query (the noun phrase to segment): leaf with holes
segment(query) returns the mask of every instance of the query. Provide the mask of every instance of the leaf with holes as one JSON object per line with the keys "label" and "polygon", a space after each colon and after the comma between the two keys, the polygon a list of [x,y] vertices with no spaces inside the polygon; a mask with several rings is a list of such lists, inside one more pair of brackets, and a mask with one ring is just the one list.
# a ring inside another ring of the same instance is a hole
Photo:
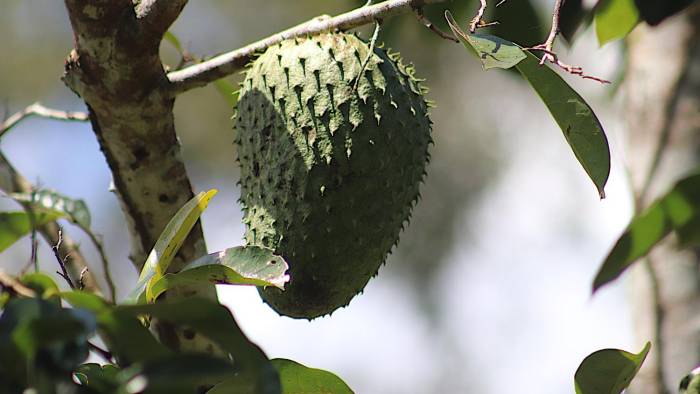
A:
{"label": "leaf with holes", "polygon": [[464,46],[478,57],[481,61],[484,69],[496,68],[507,69],[516,65],[526,57],[524,51],[517,45],[496,36],[475,33],[469,34],[462,31],[457,24],[449,11],[445,11],[445,16],[450,27],[453,33],[461,42]]}
{"label": "leaf with holes", "polygon": [[591,354],[584,359],[578,368],[575,374],[575,390],[577,394],[619,394],[628,386],[641,367],[651,347],[651,343],[647,342],[641,352],[637,354],[630,353],[623,350],[615,349],[605,349],[597,351]]}
{"label": "leaf with holes", "polygon": [[250,285],[257,286],[274,286],[283,290],[285,283],[289,281],[289,276],[285,274],[289,266],[282,257],[274,255],[272,250],[253,246],[244,247],[240,246],[227,249],[223,251],[204,256],[189,264],[177,273],[165,275],[154,283],[147,302],[154,302],[157,297],[168,289],[180,285],[207,282],[217,284]]}
{"label": "leaf with holes", "polygon": [[13,193],[9,196],[17,201],[30,204],[36,209],[40,211],[54,212],[66,217],[72,222],[85,229],[89,229],[91,224],[91,216],[86,204],[83,199],[73,199],[63,195],[55,191],[47,189],[43,189],[28,193]]}
{"label": "leaf with holes", "polygon": [[136,287],[128,297],[126,301],[132,303],[144,301],[153,284],[163,276],[170,264],[211,199],[218,192],[213,189],[206,192],[200,192],[182,207],[178,211],[168,223],[150,253],[143,267]]}

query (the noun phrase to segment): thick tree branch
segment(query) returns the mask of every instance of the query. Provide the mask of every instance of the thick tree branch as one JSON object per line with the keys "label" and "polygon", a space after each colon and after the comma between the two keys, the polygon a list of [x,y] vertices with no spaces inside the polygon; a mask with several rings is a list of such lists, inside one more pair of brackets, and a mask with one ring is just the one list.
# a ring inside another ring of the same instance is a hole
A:
{"label": "thick tree branch", "polygon": [[144,31],[150,32],[152,37],[160,39],[179,15],[189,0],[142,0],[136,7],[136,14]]}
{"label": "thick tree branch", "polygon": [[389,0],[378,4],[362,7],[335,17],[321,16],[241,48],[217,56],[207,61],[168,74],[168,78],[171,84],[170,94],[174,95],[195,88],[204,86],[216,80],[232,74],[241,69],[250,61],[255,53],[289,38],[316,34],[329,31],[343,31],[373,22],[379,19],[384,19],[401,13],[410,12],[427,4],[442,2],[446,0]]}
{"label": "thick tree branch", "polygon": [[[32,184],[14,168],[4,155],[0,151],[0,189],[7,193],[32,193]],[[78,278],[81,272],[87,265],[86,261],[79,249],[77,245],[67,234],[63,234],[63,239],[60,243],[59,252],[62,256],[70,256],[66,263],[66,267],[69,274],[74,278]],[[48,244],[52,246],[58,244],[60,228],[56,222],[51,222],[38,227],[38,230],[42,235]],[[101,294],[99,286],[92,273],[89,269],[83,276],[83,280],[85,285],[85,289],[96,294]],[[26,210],[32,209],[29,203],[21,203]]]}

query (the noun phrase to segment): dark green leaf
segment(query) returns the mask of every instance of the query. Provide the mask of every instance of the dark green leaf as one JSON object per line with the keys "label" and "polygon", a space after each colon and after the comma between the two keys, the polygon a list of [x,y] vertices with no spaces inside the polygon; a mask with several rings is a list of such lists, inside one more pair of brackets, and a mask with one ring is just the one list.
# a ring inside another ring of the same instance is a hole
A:
{"label": "dark green leaf", "polygon": [[74,372],[76,378],[82,386],[88,387],[97,393],[117,393],[120,385],[124,384],[118,377],[119,370],[116,366],[109,364],[105,365],[101,365],[94,363],[87,363],[79,366]]}
{"label": "dark green leaf", "polygon": [[91,216],[87,207],[84,201],[80,199],[72,199],[56,192],[52,190],[40,190],[30,193],[13,193],[9,196],[18,201],[31,204],[38,211],[54,212],[62,217],[65,217],[82,228],[89,229],[91,224]]}
{"label": "dark green leaf", "polygon": [[336,394],[353,393],[349,386],[341,379],[336,375],[330,372],[318,369],[310,368],[291,360],[285,359],[273,359],[271,362],[278,372],[282,383],[282,389],[284,394],[322,394],[331,393]]}
{"label": "dark green leaf", "polygon": [[696,0],[634,0],[636,5],[643,20],[644,20],[651,25],[656,25],[668,17],[684,9],[692,4]]}
{"label": "dark green leaf", "polygon": [[17,382],[26,384],[27,372],[26,368],[33,370],[40,370],[49,375],[60,375],[72,370],[88,356],[87,339],[95,329],[94,316],[88,312],[70,309],[64,309],[54,303],[35,298],[17,298],[9,301],[0,318],[0,374]]}
{"label": "dark green leaf", "polygon": [[31,232],[33,223],[35,227],[43,225],[47,223],[59,219],[61,215],[54,213],[47,213],[35,212],[32,214],[21,211],[16,212],[0,212],[0,251],[3,251],[13,244],[18,240]]}
{"label": "dark green leaf", "polygon": [[179,209],[163,230],[150,253],[144,265],[135,289],[127,298],[127,302],[135,303],[142,302],[147,298],[150,291],[153,284],[162,277],[193,227],[207,206],[211,198],[218,192],[213,189],[206,192],[200,192]]}
{"label": "dark green leaf", "polygon": [[623,350],[615,349],[605,349],[597,351],[591,354],[584,359],[578,368],[575,374],[575,389],[577,394],[619,394],[628,386],[640,368],[649,351],[651,345],[648,341],[642,351],[638,354],[629,353]]}
{"label": "dark green leaf", "polygon": [[[540,15],[531,0],[511,0],[504,3],[497,7],[490,7],[486,9],[492,11],[489,21],[499,22],[489,30],[491,34],[524,47],[530,47],[539,44],[548,33],[547,28],[547,22],[540,19]],[[566,0],[563,5],[576,1]]]}
{"label": "dark green leaf", "polygon": [[231,354],[235,355],[236,367],[246,376],[252,380],[251,384],[260,392],[269,393],[279,392],[279,382],[278,375],[261,349],[250,341],[240,329],[230,312],[224,307],[217,303],[202,299],[191,298],[181,300],[160,302],[153,304],[120,306],[115,309],[120,313],[129,314],[133,316],[147,315],[170,322],[177,325],[186,326],[199,333],[216,343],[223,349]]}
{"label": "dark green leaf", "polygon": [[601,46],[611,41],[623,38],[636,26],[639,20],[639,14],[633,0],[600,0],[595,7],[595,21],[597,38]]}
{"label": "dark green leaf", "polygon": [[152,294],[153,299],[148,299],[147,302],[152,302],[161,294],[168,289],[176,286],[206,282],[216,284],[252,285],[257,286],[274,286],[284,290],[284,285],[290,278],[285,273],[289,266],[282,257],[274,255],[271,250],[254,246],[230,248],[224,251],[206,255],[189,264],[178,273],[165,275],[153,285]]}
{"label": "dark green leaf", "polygon": [[507,69],[516,65],[526,57],[525,53],[519,46],[495,36],[483,34],[468,34],[462,31],[454,20],[449,11],[445,11],[445,15],[448,23],[454,34],[470,52],[475,53],[482,63],[484,69],[497,68]]}
{"label": "dark green leaf", "polygon": [[92,294],[79,291],[61,293],[62,298],[76,308],[82,308],[90,311],[96,315],[99,331],[101,336],[121,365],[127,365],[137,362],[159,359],[170,355],[171,351],[158,342],[147,328],[131,313],[121,312],[102,299]]}
{"label": "dark green leaf", "polygon": [[116,379],[121,382],[128,382],[129,392],[143,392],[151,394],[175,394],[179,393],[188,394],[200,392],[209,385],[219,382],[233,375],[235,371],[231,363],[222,358],[201,354],[174,354],[169,357],[132,366],[120,372]]}
{"label": "dark green leaf", "polygon": [[692,243],[693,238],[697,235],[697,228],[692,230],[692,226],[700,220],[700,172],[683,179],[676,184],[673,189],[642,212],[635,216],[615,244],[600,268],[594,280],[593,287],[594,292],[600,287],[616,278],[633,263],[638,259],[644,256],[659,242],[674,229],[678,230],[681,240]]}
{"label": "dark green leaf", "polygon": [[561,7],[560,14],[560,35],[570,44],[572,42],[575,35],[582,23],[586,20],[587,10],[584,9],[582,0],[565,0]]}
{"label": "dark green leaf", "polygon": [[550,67],[539,65],[539,59],[530,53],[527,53],[527,58],[519,63],[516,67],[537,93],[545,104],[563,132],[565,137],[576,157],[595,185],[601,198],[605,197],[604,188],[610,172],[610,154],[607,138],[601,124],[592,109],[580,95],[574,90],[555,72]]}

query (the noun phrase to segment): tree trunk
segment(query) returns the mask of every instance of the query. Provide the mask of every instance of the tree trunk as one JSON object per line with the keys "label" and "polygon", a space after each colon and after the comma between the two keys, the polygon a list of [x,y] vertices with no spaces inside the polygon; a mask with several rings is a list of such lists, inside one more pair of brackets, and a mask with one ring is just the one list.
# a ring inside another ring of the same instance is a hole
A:
{"label": "tree trunk", "polygon": [[[668,19],[658,27],[638,26],[628,39],[628,63],[625,79],[628,164],[637,212],[671,187],[679,178],[687,174],[699,164],[700,118],[700,43],[698,39],[700,21],[697,5],[687,12]],[[678,251],[674,237],[669,237],[644,260],[632,268],[630,292],[635,331],[640,344],[648,340],[652,340],[652,349],[642,369],[630,388],[630,392],[637,394],[653,394],[675,392],[682,377],[700,363],[700,279],[698,255],[692,251]]]}

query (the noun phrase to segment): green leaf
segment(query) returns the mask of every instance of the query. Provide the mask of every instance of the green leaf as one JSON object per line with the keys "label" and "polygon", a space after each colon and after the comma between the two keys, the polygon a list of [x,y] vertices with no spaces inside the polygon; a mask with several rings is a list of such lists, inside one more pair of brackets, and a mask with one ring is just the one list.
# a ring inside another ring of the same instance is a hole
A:
{"label": "green leaf", "polygon": [[[0,251],[5,250],[17,241],[31,232],[33,223],[35,227],[40,226],[55,220],[59,219],[62,215],[53,212],[49,213],[35,212],[31,214],[20,210],[16,212],[0,212]],[[31,215],[33,215],[33,222]]]}
{"label": "green leaf", "polygon": [[58,306],[60,306],[60,291],[54,280],[49,276],[43,273],[30,273],[23,276],[19,279],[21,283],[35,291],[37,295],[43,299],[53,301]]}
{"label": "green leaf", "polygon": [[217,190],[213,189],[206,192],[200,192],[183,206],[178,211],[168,223],[150,253],[143,267],[136,287],[125,301],[134,303],[141,302],[147,298],[154,299],[150,294],[152,285],[162,277],[193,227],[207,206],[211,198],[216,194]]}
{"label": "green leaf", "polygon": [[318,369],[310,368],[291,360],[285,359],[273,359],[271,362],[278,372],[282,383],[282,389],[284,394],[322,394],[331,393],[336,394],[353,393],[349,386],[341,379],[336,375],[330,372]]}
{"label": "green leaf", "polygon": [[598,271],[593,283],[593,292],[616,278],[638,259],[644,256],[673,230],[677,230],[682,241],[692,244],[698,230],[695,226],[700,220],[700,172],[680,180],[670,191],[633,218],[622,235],[618,239]]}
{"label": "green leaf", "polygon": [[131,313],[123,313],[99,297],[82,291],[63,292],[60,296],[74,307],[88,310],[95,314],[100,335],[112,353],[121,365],[128,365],[132,363],[154,360],[169,356],[172,352],[156,340],[148,329]]}
{"label": "green leaf", "polygon": [[538,58],[514,44],[494,36],[467,34],[460,30],[450,13],[446,11],[445,16],[453,32],[468,49],[479,56],[484,64],[484,68],[497,67],[506,69],[514,66],[531,85],[545,104],[563,132],[566,139],[578,160],[595,185],[601,198],[605,198],[604,189],[610,171],[610,156],[608,142],[602,126],[591,108],[579,94],[574,90],[555,72],[547,66],[540,65]]}
{"label": "green leaf", "polygon": [[647,342],[642,351],[637,354],[630,353],[623,350],[615,349],[605,349],[597,351],[591,354],[584,359],[578,368],[575,374],[575,389],[577,394],[619,394],[628,386],[640,368],[646,357],[651,347],[651,343]]}
{"label": "green leaf", "polygon": [[684,377],[681,381],[679,385],[679,394],[700,394],[700,368],[696,368],[689,374]]}
{"label": "green leaf", "polygon": [[238,368],[246,383],[256,388],[256,392],[273,393],[279,392],[279,379],[277,373],[261,349],[250,341],[240,329],[230,312],[224,307],[217,303],[197,298],[170,301],[167,300],[153,304],[127,305],[115,307],[118,312],[134,316],[147,315],[170,322],[177,325],[190,327],[194,331],[198,332],[219,345],[225,351],[235,356],[236,367]]}
{"label": "green leaf", "polygon": [[[577,31],[578,31],[581,25],[586,23],[588,12],[583,6],[583,0],[565,0],[561,7],[559,19],[560,31],[561,36],[565,39],[567,43],[571,44]],[[545,35],[543,33],[540,37],[540,39]],[[534,46],[531,44],[524,44],[530,46]]]}
{"label": "green leaf", "polygon": [[454,20],[450,12],[445,10],[445,16],[450,27],[454,34],[468,50],[477,55],[481,61],[484,69],[497,68],[507,69],[516,65],[526,57],[525,53],[520,47],[513,43],[492,35],[472,33],[468,34],[462,31]]}
{"label": "green leaf", "polygon": [[573,89],[554,71],[550,68],[539,64],[539,59],[530,53],[527,53],[527,58],[515,66],[537,93],[545,104],[563,132],[566,139],[576,157],[595,185],[601,198],[605,198],[604,187],[607,182],[610,170],[610,154],[607,138],[601,124],[592,109],[580,95]]}
{"label": "green leaf", "polygon": [[623,38],[636,26],[639,20],[639,13],[634,3],[634,0],[602,0],[596,3],[594,20],[595,20],[597,38],[601,46],[611,41]]}
{"label": "green leaf", "polygon": [[219,382],[235,374],[235,370],[229,361],[221,358],[203,354],[174,354],[169,357],[135,365],[120,372],[116,379],[121,382],[128,382],[124,386],[132,389],[124,392],[134,392],[138,391],[153,394],[175,394],[180,393],[187,394],[200,392],[208,385]]}
{"label": "green leaf", "polygon": [[118,374],[121,371],[115,366],[110,364],[102,365],[95,363],[87,363],[79,366],[74,372],[74,374],[81,386],[89,387],[94,393],[118,393],[119,386],[124,382],[119,381]]}
{"label": "green leaf", "polygon": [[86,340],[96,328],[94,316],[86,311],[64,309],[54,303],[36,298],[17,298],[9,301],[0,318],[0,376],[14,378],[16,382],[24,382],[28,377],[27,373],[31,370],[41,370],[44,374],[58,376],[72,370],[87,358],[89,352]]}
{"label": "green leaf", "polygon": [[214,81],[214,86],[216,89],[226,101],[230,107],[235,107],[238,101],[239,95],[239,90],[234,87],[234,85],[224,78]]}
{"label": "green leaf", "polygon": [[183,53],[183,47],[179,39],[175,34],[170,31],[168,31],[164,34],[163,38],[165,41],[169,43],[181,54]]}
{"label": "green leaf", "polygon": [[44,190],[39,190],[29,193],[13,193],[9,196],[17,201],[31,204],[37,210],[45,212],[52,212],[67,218],[72,222],[85,229],[89,229],[91,224],[91,216],[85,202],[81,199],[72,199],[56,192],[56,191],[46,189]]}
{"label": "green leaf", "polygon": [[151,293],[152,298],[148,298],[146,302],[154,302],[160,294],[173,287],[190,284],[196,284],[206,282],[217,284],[251,285],[258,286],[274,286],[284,290],[284,285],[290,278],[285,273],[289,266],[282,257],[274,255],[272,250],[253,246],[228,248],[224,251],[211,254],[202,257],[184,267],[179,273],[167,274],[154,283]]}

